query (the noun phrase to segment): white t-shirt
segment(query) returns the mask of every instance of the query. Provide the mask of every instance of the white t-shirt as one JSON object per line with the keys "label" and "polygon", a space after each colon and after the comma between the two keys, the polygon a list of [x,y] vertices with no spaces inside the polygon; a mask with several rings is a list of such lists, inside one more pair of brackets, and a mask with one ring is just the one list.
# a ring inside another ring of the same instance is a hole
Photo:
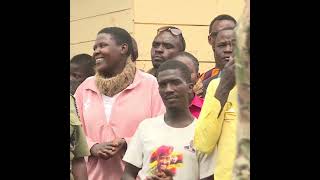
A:
{"label": "white t-shirt", "polygon": [[119,94],[119,93],[117,94],[112,97],[107,96],[102,94],[104,106],[105,113],[107,121],[108,124],[109,122],[110,117],[113,104],[116,98]]}
{"label": "white t-shirt", "polygon": [[197,151],[193,147],[193,141],[196,119],[191,124],[184,128],[173,128],[166,124],[164,120],[164,115],[162,115],[157,117],[145,120],[141,122],[137,130],[131,140],[123,160],[139,168],[142,168],[138,175],[143,180],[148,176],[153,174],[160,169],[164,168],[168,169],[176,175],[172,176],[174,180],[198,180],[213,175],[214,169],[214,160],[213,153],[206,155]]}

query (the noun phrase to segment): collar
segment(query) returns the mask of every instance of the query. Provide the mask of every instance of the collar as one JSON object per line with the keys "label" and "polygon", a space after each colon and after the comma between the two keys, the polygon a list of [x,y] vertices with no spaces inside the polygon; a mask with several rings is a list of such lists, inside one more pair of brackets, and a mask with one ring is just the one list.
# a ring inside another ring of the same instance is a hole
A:
{"label": "collar", "polygon": [[[126,88],[123,90],[131,89],[135,88],[138,84],[139,85],[143,78],[142,72],[138,69],[136,69],[136,71],[134,79],[132,83],[133,84],[131,84]],[[88,83],[88,84],[85,89],[88,90],[94,91],[95,92],[99,94],[100,93],[96,85],[95,80],[95,76],[92,76],[88,78],[88,80],[91,79]]]}
{"label": "collar", "polygon": [[202,108],[204,101],[205,100],[200,97],[196,95],[195,95],[192,101],[190,106],[195,106],[201,108]]}

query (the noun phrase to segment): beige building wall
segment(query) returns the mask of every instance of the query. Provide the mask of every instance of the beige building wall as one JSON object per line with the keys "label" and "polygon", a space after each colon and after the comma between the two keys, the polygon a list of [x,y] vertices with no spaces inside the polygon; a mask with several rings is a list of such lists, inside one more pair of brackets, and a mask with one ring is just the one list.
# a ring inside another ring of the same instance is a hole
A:
{"label": "beige building wall", "polygon": [[207,41],[208,30],[208,26],[213,18],[220,14],[228,14],[232,16],[236,19],[240,18],[244,5],[244,0],[156,0],[71,0],[70,27],[70,58],[77,54],[82,53],[92,54],[92,49],[95,38],[98,31],[105,27],[112,26],[117,26],[125,29],[137,40],[139,51],[139,57],[137,61],[137,67],[146,71],[152,67],[150,54],[151,44],[158,28],[167,25],[172,25],[181,29],[186,41],[186,50],[196,56],[200,62],[200,73],[214,66],[214,60],[211,48]]}

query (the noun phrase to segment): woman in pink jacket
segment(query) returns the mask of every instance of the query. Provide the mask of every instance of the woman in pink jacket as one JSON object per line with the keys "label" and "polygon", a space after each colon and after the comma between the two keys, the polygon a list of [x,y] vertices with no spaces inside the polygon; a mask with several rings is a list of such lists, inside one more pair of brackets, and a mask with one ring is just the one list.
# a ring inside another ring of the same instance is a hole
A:
{"label": "woman in pink jacket", "polygon": [[109,27],[101,30],[98,34],[93,48],[94,50],[93,57],[96,62],[96,75],[88,78],[79,86],[75,94],[78,111],[87,140],[91,154],[88,159],[87,166],[89,180],[116,180],[120,179],[124,169],[122,158],[126,150],[127,145],[129,142],[140,122],[145,119],[157,116],[165,111],[163,103],[158,91],[158,84],[156,78],[137,69],[131,60],[130,53],[132,50],[132,44],[131,37],[126,30],[116,27]]}

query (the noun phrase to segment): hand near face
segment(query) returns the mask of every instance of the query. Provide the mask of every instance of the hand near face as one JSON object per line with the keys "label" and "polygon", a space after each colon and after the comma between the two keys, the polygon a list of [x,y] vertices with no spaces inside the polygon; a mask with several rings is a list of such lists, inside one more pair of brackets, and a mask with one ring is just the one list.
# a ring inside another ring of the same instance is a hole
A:
{"label": "hand near face", "polygon": [[221,105],[222,109],[223,108],[228,98],[229,94],[229,93],[233,88],[235,85],[235,65],[234,60],[231,56],[229,60],[229,61],[224,68],[222,73],[220,82],[217,88],[215,93],[215,97],[220,101]]}
{"label": "hand near face", "polygon": [[229,61],[225,66],[223,70],[223,72],[221,76],[221,80],[220,83],[222,83],[225,88],[229,91],[235,86],[235,62],[233,57],[231,57],[230,56]]}
{"label": "hand near face", "polygon": [[204,98],[204,90],[203,83],[200,81],[198,81],[195,85],[193,89],[194,93],[198,96]]}

